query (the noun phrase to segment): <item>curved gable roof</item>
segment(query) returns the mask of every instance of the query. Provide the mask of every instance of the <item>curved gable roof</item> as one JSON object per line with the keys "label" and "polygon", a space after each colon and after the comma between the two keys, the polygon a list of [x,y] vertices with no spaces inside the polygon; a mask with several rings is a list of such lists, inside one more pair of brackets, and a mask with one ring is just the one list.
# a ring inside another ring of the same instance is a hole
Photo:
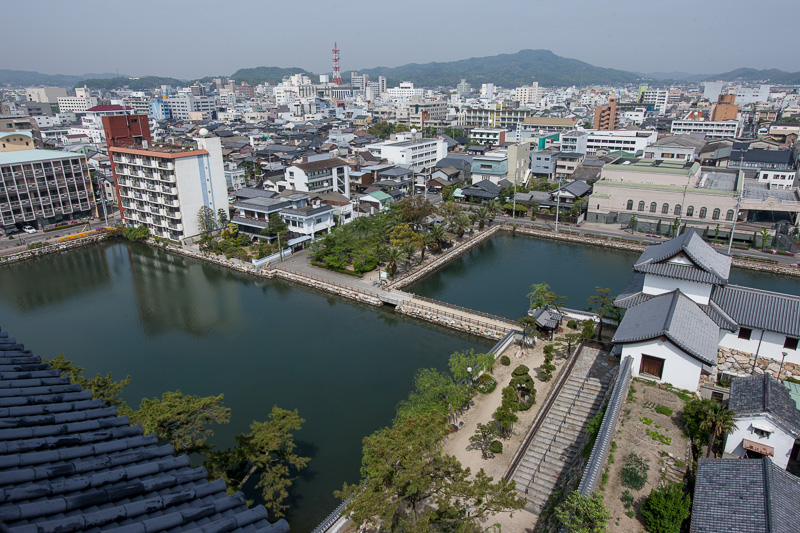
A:
{"label": "curved gable roof", "polygon": [[[633,268],[637,272],[650,273],[667,277],[720,285],[726,285],[730,273],[731,257],[716,251],[699,237],[693,228],[689,228],[685,233],[664,243],[649,245],[638,259]],[[682,254],[693,263],[689,265],[669,262],[670,260]]]}

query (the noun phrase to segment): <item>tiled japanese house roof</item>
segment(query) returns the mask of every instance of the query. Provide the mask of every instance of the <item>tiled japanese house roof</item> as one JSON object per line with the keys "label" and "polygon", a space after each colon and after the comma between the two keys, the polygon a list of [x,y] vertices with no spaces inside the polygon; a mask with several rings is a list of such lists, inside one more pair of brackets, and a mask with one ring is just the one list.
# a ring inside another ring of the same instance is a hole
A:
{"label": "tiled japanese house roof", "polygon": [[141,426],[131,426],[127,417],[116,416],[116,409],[105,404],[46,364],[5,332],[0,332],[0,523],[13,533],[56,533],[110,531],[132,533],[199,531],[208,532],[259,532],[284,533],[290,529],[284,519],[270,525],[264,506],[248,507],[241,492],[228,496],[225,483],[219,479],[209,482],[205,468],[192,468],[187,455],[175,456],[171,445],[160,445],[154,435],[144,435]]}

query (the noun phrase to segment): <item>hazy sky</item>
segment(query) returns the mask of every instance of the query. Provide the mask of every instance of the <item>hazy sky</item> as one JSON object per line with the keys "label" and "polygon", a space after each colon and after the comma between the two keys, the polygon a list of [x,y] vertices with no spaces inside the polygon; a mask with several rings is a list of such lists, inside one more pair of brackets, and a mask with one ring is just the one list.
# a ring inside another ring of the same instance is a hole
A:
{"label": "hazy sky", "polygon": [[[722,73],[742,66],[800,71],[800,57],[792,43],[765,38],[765,24],[799,20],[800,1],[694,0],[523,1],[419,0],[392,1],[240,0],[82,0],[78,2],[47,0],[38,3],[2,2],[0,10],[6,23],[3,41],[15,51],[0,55],[0,68],[67,74],[115,72],[132,75],[158,75],[185,78],[231,74],[239,68],[261,66],[301,67],[317,73],[330,71],[332,44],[339,42],[342,73],[361,68],[464,59],[539,48],[596,65],[640,72],[679,71],[694,73]],[[781,26],[790,30],[794,21]]]}

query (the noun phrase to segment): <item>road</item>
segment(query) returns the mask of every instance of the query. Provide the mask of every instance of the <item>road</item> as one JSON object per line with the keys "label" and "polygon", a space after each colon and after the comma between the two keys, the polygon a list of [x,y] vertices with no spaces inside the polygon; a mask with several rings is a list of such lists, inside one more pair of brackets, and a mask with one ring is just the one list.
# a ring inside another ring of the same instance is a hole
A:
{"label": "road", "polygon": [[[13,235],[13,240],[7,236],[0,237],[0,255],[7,255],[26,250],[29,244],[47,241],[52,243],[55,242],[61,237],[95,229],[106,226],[105,220],[99,219],[92,219],[79,224],[68,226],[58,230],[48,232],[44,232],[40,230],[33,234],[21,232]],[[109,216],[108,222],[112,226],[117,220]]]}

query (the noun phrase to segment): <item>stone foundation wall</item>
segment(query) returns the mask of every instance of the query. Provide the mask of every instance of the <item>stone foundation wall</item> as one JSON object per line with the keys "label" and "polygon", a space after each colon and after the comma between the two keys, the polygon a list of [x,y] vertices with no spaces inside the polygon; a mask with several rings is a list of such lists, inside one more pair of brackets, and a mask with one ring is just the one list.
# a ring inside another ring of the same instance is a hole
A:
{"label": "stone foundation wall", "polygon": [[[787,377],[796,377],[800,376],[800,365],[788,362],[784,362],[782,372],[781,369],[781,361],[776,360],[764,357],[760,357],[756,360],[755,355],[750,353],[720,347],[718,351],[718,360],[716,369],[718,373],[744,374],[762,374],[767,373],[776,378],[783,379]],[[755,361],[755,369],[753,367]],[[780,378],[778,375],[780,370]]]}
{"label": "stone foundation wall", "polygon": [[59,253],[68,250],[85,246],[99,242],[109,238],[107,234],[100,234],[61,243],[56,243],[39,248],[24,251],[0,257],[0,264],[11,264],[54,253]]}
{"label": "stone foundation wall", "polygon": [[414,306],[414,303],[404,302],[394,309],[400,313],[407,315],[412,316],[434,323],[475,335],[494,340],[500,340],[507,334],[510,328],[505,330],[493,326],[489,324],[484,324],[461,320],[443,311],[439,312],[430,308],[426,309]]}

